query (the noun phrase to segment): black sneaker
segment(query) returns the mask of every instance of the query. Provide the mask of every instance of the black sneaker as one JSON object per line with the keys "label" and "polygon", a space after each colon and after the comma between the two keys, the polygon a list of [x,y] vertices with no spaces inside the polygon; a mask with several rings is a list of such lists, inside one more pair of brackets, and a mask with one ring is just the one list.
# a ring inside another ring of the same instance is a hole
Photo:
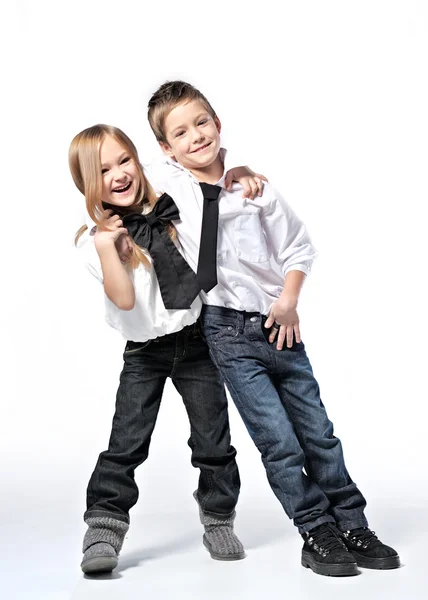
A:
{"label": "black sneaker", "polygon": [[377,537],[374,532],[367,528],[359,528],[348,531],[342,533],[346,545],[349,550],[354,556],[357,562],[358,566],[373,569],[394,569],[400,567],[400,559],[396,551],[392,548],[382,543]]}
{"label": "black sneaker", "polygon": [[356,560],[353,555],[348,550],[339,531],[330,523],[325,523],[317,527],[302,535],[304,542],[301,563],[303,567],[311,568],[313,572],[321,575],[332,576],[347,576],[356,575],[359,573]]}

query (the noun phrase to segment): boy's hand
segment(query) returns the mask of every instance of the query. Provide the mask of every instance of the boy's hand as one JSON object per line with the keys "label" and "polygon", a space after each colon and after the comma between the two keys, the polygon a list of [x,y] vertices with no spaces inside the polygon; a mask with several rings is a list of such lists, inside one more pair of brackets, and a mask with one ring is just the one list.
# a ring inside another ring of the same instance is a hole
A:
{"label": "boy's hand", "polygon": [[265,176],[254,172],[246,166],[237,167],[228,171],[225,178],[225,187],[227,191],[230,191],[234,180],[243,186],[243,197],[253,200],[257,195],[262,197],[263,189],[263,181],[268,181]]}
{"label": "boy's hand", "polygon": [[128,263],[131,259],[133,251],[133,248],[131,244],[131,239],[129,235],[123,234],[117,239],[115,243],[116,249],[118,253],[120,261],[123,263]]}
{"label": "boy's hand", "polygon": [[282,350],[285,340],[288,348],[291,348],[293,344],[293,337],[295,337],[296,342],[300,344],[301,340],[299,325],[299,318],[296,308],[297,302],[286,297],[281,296],[272,306],[268,317],[263,327],[272,329],[269,336],[269,342],[273,343],[278,334],[276,349]]}
{"label": "boy's hand", "polygon": [[113,212],[109,209],[105,211],[104,210],[103,219],[99,226],[98,225],[94,237],[94,243],[97,250],[98,251],[108,246],[114,245],[119,238],[121,236],[128,233],[126,228],[123,227],[122,221],[118,215],[111,213]]}

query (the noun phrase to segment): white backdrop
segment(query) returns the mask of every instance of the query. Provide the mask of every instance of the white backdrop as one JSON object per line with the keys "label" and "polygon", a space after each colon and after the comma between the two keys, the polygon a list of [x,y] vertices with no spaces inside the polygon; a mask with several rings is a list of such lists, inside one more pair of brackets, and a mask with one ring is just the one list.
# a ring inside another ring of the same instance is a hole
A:
{"label": "white backdrop", "polygon": [[[160,152],[145,118],[149,95],[165,80],[179,78],[192,82],[209,98],[223,123],[223,141],[256,170],[265,174],[280,189],[307,226],[320,255],[302,293],[300,312],[303,337],[329,413],[342,440],[349,471],[367,497],[370,507],[426,505],[428,494],[426,479],[426,341],[427,337],[426,234],[428,107],[427,63],[428,5],[423,1],[247,1],[204,3],[191,0],[152,2],[98,0],[13,2],[2,8],[4,66],[2,107],[2,364],[3,427],[0,439],[3,474],[2,514],[11,514],[20,505],[41,519],[54,509],[81,527],[85,487],[98,453],[107,446],[124,341],[103,322],[103,302],[98,284],[79,264],[72,242],[75,230],[84,222],[84,204],[68,173],[67,153],[70,140],[80,130],[99,121],[121,127],[136,143],[145,162]],[[178,394],[168,385],[147,463],[137,471],[142,496],[132,514],[192,510],[197,474],[190,466],[186,415]],[[267,483],[260,460],[233,406],[230,406],[233,442],[237,448],[242,481],[241,510],[265,508],[282,512]]]}

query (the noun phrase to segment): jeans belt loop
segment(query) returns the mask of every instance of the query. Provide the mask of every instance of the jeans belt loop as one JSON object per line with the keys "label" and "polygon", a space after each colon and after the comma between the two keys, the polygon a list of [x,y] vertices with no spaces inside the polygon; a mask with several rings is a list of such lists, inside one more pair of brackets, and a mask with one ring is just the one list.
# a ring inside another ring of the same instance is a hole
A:
{"label": "jeans belt loop", "polygon": [[241,334],[244,332],[245,322],[245,313],[237,313],[237,328],[239,333]]}

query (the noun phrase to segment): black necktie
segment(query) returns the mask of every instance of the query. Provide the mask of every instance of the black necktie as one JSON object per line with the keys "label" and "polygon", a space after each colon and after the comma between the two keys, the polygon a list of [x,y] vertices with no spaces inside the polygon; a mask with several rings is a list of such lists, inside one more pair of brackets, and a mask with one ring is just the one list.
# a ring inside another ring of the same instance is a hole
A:
{"label": "black necktie", "polygon": [[203,290],[208,292],[217,285],[217,262],[216,258],[217,246],[218,219],[219,215],[218,198],[222,188],[220,186],[204,183],[200,183],[204,198],[200,245],[197,272],[197,280]]}
{"label": "black necktie", "polygon": [[178,250],[172,241],[166,227],[171,220],[179,219],[179,211],[173,200],[168,194],[164,193],[157,201],[151,212],[145,215],[134,213],[128,214],[123,217],[123,224],[127,229],[129,234],[138,246],[146,248],[150,253],[158,280],[163,302],[166,309],[188,309],[200,291],[200,286],[197,281],[195,274]]}

